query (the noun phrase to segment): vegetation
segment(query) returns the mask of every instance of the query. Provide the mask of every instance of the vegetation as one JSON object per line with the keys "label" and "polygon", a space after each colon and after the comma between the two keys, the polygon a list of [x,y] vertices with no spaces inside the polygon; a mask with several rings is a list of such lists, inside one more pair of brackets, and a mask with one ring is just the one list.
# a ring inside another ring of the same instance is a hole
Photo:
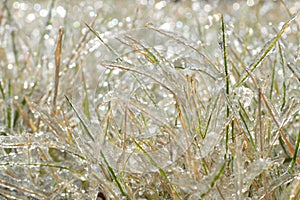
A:
{"label": "vegetation", "polygon": [[300,91],[299,50],[300,28],[299,3],[295,1],[246,1],[235,3],[216,1],[122,1],[32,1],[5,1],[1,2],[0,23],[0,195],[2,199],[300,199],[299,153],[300,129]]}

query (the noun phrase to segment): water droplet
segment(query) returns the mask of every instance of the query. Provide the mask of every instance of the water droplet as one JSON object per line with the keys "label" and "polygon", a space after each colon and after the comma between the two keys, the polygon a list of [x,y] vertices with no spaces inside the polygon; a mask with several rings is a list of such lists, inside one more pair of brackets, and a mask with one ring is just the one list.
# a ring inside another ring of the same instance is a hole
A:
{"label": "water droplet", "polygon": [[60,6],[59,5],[56,9],[56,11],[62,19],[63,18],[66,16],[66,11],[64,7]]}
{"label": "water droplet", "polygon": [[26,20],[27,23],[30,23],[36,19],[35,14],[33,13],[31,13],[27,15]]}
{"label": "water droplet", "polygon": [[41,17],[46,17],[48,14],[48,10],[44,9],[41,9],[39,13]]}

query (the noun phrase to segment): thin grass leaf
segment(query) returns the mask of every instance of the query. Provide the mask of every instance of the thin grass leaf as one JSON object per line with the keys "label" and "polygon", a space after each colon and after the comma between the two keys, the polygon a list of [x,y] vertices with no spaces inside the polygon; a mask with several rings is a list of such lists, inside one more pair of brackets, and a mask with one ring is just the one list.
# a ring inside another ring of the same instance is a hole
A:
{"label": "thin grass leaf", "polygon": [[19,59],[18,50],[17,50],[18,48],[16,43],[16,39],[15,34],[16,36],[16,31],[12,31],[11,34],[12,44],[14,56],[16,66],[19,66]]}
{"label": "thin grass leaf", "polygon": [[244,125],[246,129],[248,136],[248,137],[250,140],[251,144],[254,149],[256,148],[255,143],[252,136],[250,132],[247,124],[244,117],[240,111],[239,114]]}
{"label": "thin grass leaf", "polygon": [[[226,40],[225,27],[223,15],[221,15],[222,34],[222,45],[223,55],[224,69],[225,73],[226,87],[226,95],[229,96],[230,79],[228,70],[227,47]],[[229,135],[229,126],[227,126],[226,129],[225,137],[226,145],[226,154],[228,153],[228,149]],[[226,106],[226,115],[227,119],[230,115],[230,111],[228,103]]]}
{"label": "thin grass leaf", "polygon": [[292,173],[293,171],[293,169],[297,161],[297,157],[299,149],[300,139],[300,130],[299,130],[297,139],[295,147],[295,152],[291,163],[289,169],[288,168],[289,173]]}
{"label": "thin grass leaf", "polygon": [[148,154],[146,150],[144,150],[144,149],[136,140],[134,141],[138,148],[147,156],[150,161],[150,163],[154,166],[159,170],[160,174],[169,185],[171,187],[172,191],[176,196],[177,198],[181,199],[181,198],[176,190],[172,184],[167,176],[167,175],[164,170],[160,167],[159,166],[151,156],[151,155]]}
{"label": "thin grass leaf", "polygon": [[153,64],[158,63],[159,61],[156,57],[149,49],[150,48],[144,47],[146,46],[141,43],[141,42],[134,38],[128,35],[125,36],[125,37],[131,40],[136,44],[140,46],[141,46],[144,51],[142,51],[134,46],[135,45],[130,45],[130,47],[131,47],[137,52],[143,55]]}
{"label": "thin grass leaf", "polygon": [[213,63],[211,59],[207,56],[201,52],[196,48],[186,42],[187,41],[180,38],[169,32],[163,31],[165,30],[158,29],[154,27],[150,24],[147,24],[146,27],[151,30],[153,30],[159,33],[172,39],[173,39],[179,43],[192,49],[196,52],[207,61],[210,65],[214,67],[214,69],[218,72],[220,72],[217,65]]}
{"label": "thin grass leaf", "polygon": [[13,125],[12,116],[12,111],[13,109],[12,104],[13,106],[12,101],[12,86],[10,78],[8,81],[8,96],[7,94],[8,100],[7,98],[8,103],[5,105],[7,106],[6,109],[6,116],[7,128],[11,129]]}
{"label": "thin grass leaf", "polygon": [[126,197],[127,200],[130,200],[130,198],[127,193],[126,193],[122,187],[120,182],[113,169],[109,164],[102,151],[101,149],[100,152],[100,153],[102,157],[103,158],[106,165],[113,179],[116,183],[122,195]]}
{"label": "thin grass leaf", "polygon": [[[15,115],[19,115],[17,116],[21,115],[22,118],[27,127],[30,127],[29,119],[27,113],[23,110],[21,105],[20,105],[16,102],[14,100],[13,104],[16,108],[17,112],[16,110]],[[17,120],[16,118],[16,116],[14,121],[15,125]],[[33,129],[34,133],[36,130]]]}
{"label": "thin grass leaf", "polygon": [[287,63],[287,65],[290,70],[296,78],[300,84],[300,77],[295,71],[292,67],[290,63]]}
{"label": "thin grass leaf", "polygon": [[213,189],[217,181],[221,178],[224,173],[225,169],[227,163],[225,162],[224,162],[217,174],[213,177],[211,184],[210,182],[210,187],[207,192],[206,192],[201,195],[201,199],[205,198],[205,196],[209,194]]}
{"label": "thin grass leaf", "polygon": [[88,93],[86,83],[84,72],[82,69],[82,81],[84,89],[84,94],[85,92],[84,97],[83,103],[84,107],[83,105],[84,109],[84,113],[89,120],[91,119],[90,111],[89,108],[89,104]]}
{"label": "thin grass leaf", "polygon": [[140,85],[140,86],[145,93],[146,95],[150,100],[153,104],[154,105],[157,107],[157,103],[153,97],[154,95],[150,93],[149,89],[146,87],[144,83],[142,83],[140,79],[134,74],[133,75],[134,77]]}
{"label": "thin grass leaf", "polygon": [[[278,133],[275,137],[276,140],[279,136],[281,136],[291,155],[294,156],[295,152],[291,144],[287,138],[285,133],[284,133],[282,129],[283,129],[283,125],[286,123],[284,122],[280,125],[276,118],[275,117],[273,112],[264,94],[261,94],[262,98],[267,109],[272,118],[276,125],[278,129]],[[270,147],[267,155],[269,155],[273,145],[275,142],[275,140],[273,140],[271,147]],[[296,161],[300,166],[300,159],[297,158]],[[286,121],[287,119],[283,120]]]}
{"label": "thin grass leaf", "polygon": [[[279,32],[272,40],[268,42],[259,54],[257,59],[256,60],[250,67],[249,71],[252,72],[257,68],[266,57],[268,54],[273,48],[281,37],[284,32],[289,28],[291,23],[295,20],[300,12],[295,15],[288,21],[284,24]],[[246,79],[248,78],[249,74],[247,73],[234,87],[234,88],[238,87],[242,84],[243,84]]]}
{"label": "thin grass leaf", "polygon": [[5,99],[5,95],[2,83],[1,79],[0,82],[0,91],[3,99]]}
{"label": "thin grass leaf", "polygon": [[220,95],[219,94],[216,98],[215,102],[214,103],[210,114],[208,118],[208,120],[206,124],[206,125],[204,132],[204,136],[203,134],[204,138],[205,138],[208,132],[210,124],[212,118],[212,114],[213,115],[217,105],[219,98]]}
{"label": "thin grass leaf", "polygon": [[285,67],[285,61],[283,53],[280,42],[278,42],[279,53],[282,67],[282,72],[283,80],[282,87],[283,91],[282,98],[282,102],[281,109],[280,108],[281,112],[284,108],[286,103],[286,82]]}
{"label": "thin grass leaf", "polygon": [[92,139],[93,142],[95,142],[95,140],[92,133],[89,129],[88,126],[82,118],[77,110],[73,105],[69,98],[65,95],[65,97],[67,101],[75,113],[78,119],[79,119],[85,130],[85,131],[89,137],[91,139]]}
{"label": "thin grass leaf", "polygon": [[60,65],[61,59],[62,43],[62,39],[64,31],[64,29],[62,28],[59,29],[59,34],[56,48],[55,53],[55,73],[54,82],[55,80],[54,88],[53,105],[53,113],[55,116],[56,112],[56,104],[58,91],[59,79]]}
{"label": "thin grass leaf", "polygon": [[271,78],[270,88],[269,99],[272,100],[273,94],[274,83],[275,85],[276,83],[275,82],[275,78],[276,66],[275,68],[277,60],[275,60],[273,66]]}
{"label": "thin grass leaf", "polygon": [[[34,190],[28,189],[24,187],[11,183],[5,180],[1,180],[0,178],[0,182],[1,186],[3,186],[10,189],[9,199],[11,199],[12,196],[13,198],[15,192],[11,192],[14,191],[20,192],[25,194],[22,195],[28,194],[26,196],[28,195],[27,199],[31,197],[32,197],[33,200],[35,198],[48,199],[48,195],[47,197],[46,195],[41,193]],[[19,195],[17,194],[16,194],[17,196]],[[7,189],[6,190],[7,192]]]}
{"label": "thin grass leaf", "polygon": [[98,32],[86,23],[85,24],[94,35],[100,40],[103,45],[105,45],[110,52],[117,57],[116,60],[118,61],[122,61],[122,59],[119,55],[116,50],[115,50],[108,44],[103,41],[105,40],[103,40]]}

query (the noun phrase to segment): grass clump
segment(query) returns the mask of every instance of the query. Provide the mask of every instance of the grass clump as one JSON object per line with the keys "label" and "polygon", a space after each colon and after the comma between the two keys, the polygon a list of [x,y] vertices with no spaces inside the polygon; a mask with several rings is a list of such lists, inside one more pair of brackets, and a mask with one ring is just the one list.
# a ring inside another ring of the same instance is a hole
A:
{"label": "grass clump", "polygon": [[[60,2],[54,0],[42,3],[27,1],[18,2],[2,1],[0,16],[0,62],[1,67],[0,88],[0,197],[6,199],[299,199],[299,154],[300,130],[299,111],[300,107],[299,76],[299,5],[295,1],[260,2],[256,3],[251,1],[234,3],[192,1],[166,2],[139,1],[135,4],[125,1]],[[136,7],[135,12],[128,8],[128,3]]]}

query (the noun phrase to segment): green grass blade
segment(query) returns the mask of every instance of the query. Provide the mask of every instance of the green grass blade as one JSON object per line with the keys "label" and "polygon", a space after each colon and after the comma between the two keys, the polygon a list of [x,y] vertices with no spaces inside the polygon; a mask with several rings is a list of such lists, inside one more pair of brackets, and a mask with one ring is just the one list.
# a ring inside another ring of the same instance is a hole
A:
{"label": "green grass blade", "polygon": [[[281,37],[284,32],[288,29],[292,21],[293,21],[296,19],[297,15],[294,15],[291,19],[284,24],[279,32],[272,40],[267,43],[261,52],[260,52],[258,57],[254,63],[250,66],[250,70],[249,71],[253,72],[258,66],[267,56],[269,52],[270,52]],[[238,87],[244,83],[244,82],[248,77],[249,76],[248,73],[241,79],[241,81],[236,84],[235,87],[235,88]]]}
{"label": "green grass blade", "polygon": [[211,192],[214,187],[216,183],[221,177],[224,173],[225,169],[227,163],[225,162],[224,162],[217,174],[213,177],[211,184],[210,182],[210,187],[207,192],[203,193],[200,198],[201,199],[202,199]]}
{"label": "green grass blade", "polygon": [[140,150],[147,156],[150,161],[150,163],[158,169],[160,174],[166,182],[167,182],[178,199],[182,199],[181,198],[176,190],[172,184],[167,176],[167,175],[164,170],[160,167],[158,165],[155,161],[142,147],[142,146],[139,145],[138,142],[135,141],[135,143]]}
{"label": "green grass blade", "polygon": [[288,171],[290,172],[288,173],[292,173],[292,172],[297,160],[297,154],[299,150],[300,136],[300,131],[299,129],[298,136],[295,147],[295,152],[293,156],[293,158]]}
{"label": "green grass blade", "polygon": [[103,45],[105,45],[110,52],[118,58],[116,60],[122,61],[122,59],[116,51],[108,44],[103,41],[105,40],[103,40],[98,32],[86,23],[85,24],[94,35],[100,40]]}
{"label": "green grass blade", "polygon": [[[222,32],[222,44],[224,68],[225,72],[226,88],[226,95],[229,96],[230,79],[228,69],[228,62],[227,53],[226,40],[226,36],[225,29],[224,18],[222,14],[221,18]],[[228,149],[229,135],[229,126],[227,126],[226,129],[226,154],[228,153]],[[226,106],[226,117],[228,118],[230,114],[230,111],[228,103]]]}
{"label": "green grass blade", "polygon": [[275,82],[275,78],[276,66],[275,68],[276,64],[276,60],[275,59],[272,71],[271,79],[270,88],[269,99],[272,100],[273,92]]}
{"label": "green grass blade", "polygon": [[102,157],[103,158],[106,165],[113,179],[116,183],[119,189],[123,196],[125,196],[127,200],[130,200],[129,196],[126,193],[122,187],[120,182],[113,169],[109,164],[102,151],[100,149],[100,153]]}
{"label": "green grass blade", "polygon": [[67,101],[75,113],[78,119],[79,119],[85,130],[85,131],[92,141],[95,142],[95,140],[92,133],[89,129],[88,127],[82,118],[77,110],[73,105],[69,98],[65,95],[65,97]]}
{"label": "green grass blade", "polygon": [[282,112],[284,108],[286,103],[286,83],[285,68],[285,62],[283,53],[280,42],[278,43],[279,53],[282,67],[282,71],[283,75],[282,73],[283,79],[282,87],[283,91],[282,98],[282,103],[280,111],[281,110]]}
{"label": "green grass blade", "polygon": [[7,126],[9,129],[12,128],[13,123],[12,120],[12,102],[13,104],[12,99],[12,86],[10,78],[8,81],[8,97],[7,95],[8,99],[7,100],[8,102],[6,110],[7,114],[6,112],[7,116],[6,116],[7,118]]}
{"label": "green grass blade", "polygon": [[217,96],[215,101],[211,112],[206,125],[203,137],[204,139],[206,137],[209,127],[212,117],[212,116],[217,105],[219,99],[219,95]]}
{"label": "green grass blade", "polygon": [[89,110],[89,106],[88,93],[86,84],[85,77],[83,70],[82,71],[82,80],[85,94],[84,101],[84,113],[89,120],[91,119],[90,111]]}
{"label": "green grass blade", "polygon": [[0,91],[3,99],[5,99],[5,95],[4,90],[2,85],[2,81],[0,81]]}

